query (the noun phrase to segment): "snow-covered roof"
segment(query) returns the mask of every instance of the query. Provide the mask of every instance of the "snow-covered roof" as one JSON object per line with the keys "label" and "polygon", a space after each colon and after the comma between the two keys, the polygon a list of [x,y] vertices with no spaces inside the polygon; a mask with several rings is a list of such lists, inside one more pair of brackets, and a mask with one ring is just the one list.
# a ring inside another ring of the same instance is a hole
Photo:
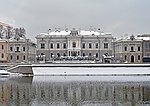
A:
{"label": "snow-covered roof", "polygon": [[[14,37],[16,36],[13,36],[7,40],[12,41],[16,41],[18,40]],[[20,40],[18,41],[25,41],[26,39],[22,37],[17,38]]]}
{"label": "snow-covered roof", "polygon": [[100,35],[100,32],[94,31],[88,31],[83,30],[79,31],[79,34],[82,35]]}
{"label": "snow-covered roof", "polygon": [[[79,30],[77,31],[78,33],[78,35],[88,36],[93,35],[111,35],[111,33],[107,33],[95,31]],[[61,31],[54,31],[46,33],[41,33],[39,34],[41,38],[42,37],[49,35],[57,35],[55,36],[60,35],[65,35],[63,36],[67,35],[70,35],[72,31],[68,30],[70,31],[63,30]],[[75,29],[75,31],[76,31],[76,30]]]}
{"label": "snow-covered roof", "polygon": [[136,37],[139,39],[146,40],[150,40],[150,37]]}
{"label": "snow-covered roof", "polygon": [[11,27],[11,26],[5,23],[1,22],[0,21],[0,25],[7,27]]}
{"label": "snow-covered roof", "polygon": [[133,38],[133,41],[142,41],[143,39],[138,38],[140,37],[135,36],[131,35],[133,36],[126,36],[122,38],[117,40],[118,41],[132,41]]}
{"label": "snow-covered roof", "polygon": [[65,31],[57,31],[49,32],[48,35],[68,35],[72,32],[71,31],[67,31],[63,30]]}

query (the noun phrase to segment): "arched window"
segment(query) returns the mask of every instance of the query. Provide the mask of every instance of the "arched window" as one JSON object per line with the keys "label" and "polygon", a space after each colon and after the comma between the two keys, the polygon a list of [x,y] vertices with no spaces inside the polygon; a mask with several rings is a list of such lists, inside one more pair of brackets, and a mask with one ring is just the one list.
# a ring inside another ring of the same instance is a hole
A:
{"label": "arched window", "polygon": [[24,60],[26,60],[26,56],[24,54],[23,59]]}
{"label": "arched window", "polygon": [[17,60],[19,60],[19,55],[17,55]]}
{"label": "arched window", "polygon": [[60,57],[60,53],[57,53],[57,57]]}
{"label": "arched window", "polygon": [[134,56],[132,54],[131,58],[131,62],[134,63]]}
{"label": "arched window", "polygon": [[11,61],[13,58],[12,54],[10,57]]}
{"label": "arched window", "polygon": [[77,47],[76,46],[76,42],[73,42],[72,45],[73,48]]}
{"label": "arched window", "polygon": [[41,55],[46,55],[43,53],[41,53]]}
{"label": "arched window", "polygon": [[125,54],[124,59],[127,60],[127,55],[126,56]]}

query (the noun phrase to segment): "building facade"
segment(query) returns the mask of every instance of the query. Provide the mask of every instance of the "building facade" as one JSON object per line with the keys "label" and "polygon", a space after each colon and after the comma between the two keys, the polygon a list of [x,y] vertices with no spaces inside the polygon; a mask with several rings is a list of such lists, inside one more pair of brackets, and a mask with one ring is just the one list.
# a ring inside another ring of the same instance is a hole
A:
{"label": "building facade", "polygon": [[44,55],[46,61],[50,61],[54,58],[58,58],[64,56],[83,57],[88,57],[86,58],[91,59],[95,58],[97,60],[102,62],[103,55],[105,54],[112,55],[113,49],[112,40],[113,42],[114,38],[112,35],[112,34],[101,33],[100,31],[96,31],[90,30],[92,31],[77,30],[74,28],[71,30],[65,30],[63,31],[59,30],[51,31],[47,33],[42,33],[36,36],[37,42],[37,56],[42,55]]}
{"label": "building facade", "polygon": [[0,63],[7,63],[7,40],[2,40],[1,38],[0,43]]}
{"label": "building facade", "polygon": [[143,57],[142,52],[143,52],[142,48],[142,44],[143,40],[136,38],[132,35],[132,36],[122,39],[118,40],[114,43],[114,50],[115,58],[116,62],[122,63],[120,62],[133,63],[142,63],[142,55]]}
{"label": "building facade", "polygon": [[138,35],[138,38],[143,40],[143,47],[142,45],[143,51],[143,62],[150,62],[150,34],[145,34],[141,35]]}
{"label": "building facade", "polygon": [[36,50],[36,44],[31,41],[31,40],[26,38],[26,32],[24,28],[14,28],[9,25],[0,22],[0,40],[1,38],[0,45],[0,62],[17,63],[30,63],[35,62]]}
{"label": "building facade", "polygon": [[31,63],[35,62],[36,48],[35,44],[30,41],[32,40],[26,39],[18,39],[20,40],[13,39],[12,41],[12,39],[8,41],[8,62],[11,63]]}

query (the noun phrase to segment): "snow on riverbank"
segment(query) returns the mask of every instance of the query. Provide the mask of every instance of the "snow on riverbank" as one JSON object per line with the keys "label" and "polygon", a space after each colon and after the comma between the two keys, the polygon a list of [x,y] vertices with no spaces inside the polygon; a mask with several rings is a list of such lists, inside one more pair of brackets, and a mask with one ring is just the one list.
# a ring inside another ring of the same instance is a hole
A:
{"label": "snow on riverbank", "polygon": [[0,70],[0,75],[9,75],[10,73],[4,70]]}
{"label": "snow on riverbank", "polygon": [[150,75],[150,67],[97,67],[99,68],[94,67],[90,68],[86,67],[33,67],[33,71],[34,75],[59,75],[57,76],[62,75],[73,75],[71,76],[80,75]]}
{"label": "snow on riverbank", "polygon": [[4,75],[8,76],[6,75],[15,76],[19,76],[21,74],[17,73],[12,73],[8,72],[5,70],[0,70],[0,76],[6,76]]}
{"label": "snow on riverbank", "polygon": [[43,82],[47,83],[45,82],[98,82],[96,81],[101,82],[150,82],[150,76],[34,76],[33,78],[33,82],[36,83]]}

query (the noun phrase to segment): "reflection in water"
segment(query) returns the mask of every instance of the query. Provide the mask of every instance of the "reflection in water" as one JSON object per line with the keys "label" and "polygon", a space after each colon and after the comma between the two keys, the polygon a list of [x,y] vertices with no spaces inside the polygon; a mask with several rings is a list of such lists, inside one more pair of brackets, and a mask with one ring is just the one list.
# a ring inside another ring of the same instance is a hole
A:
{"label": "reflection in water", "polygon": [[0,105],[7,106],[23,106],[21,105],[28,106],[80,106],[102,106],[100,105],[107,106],[118,106],[122,105],[127,106],[140,106],[144,104],[150,105],[150,84],[146,82],[118,82],[96,81],[63,81],[65,82],[59,81],[52,81],[50,80],[45,82],[40,80],[36,81],[31,81],[34,79],[31,77],[21,77],[17,78],[9,78],[2,82],[0,79]]}

